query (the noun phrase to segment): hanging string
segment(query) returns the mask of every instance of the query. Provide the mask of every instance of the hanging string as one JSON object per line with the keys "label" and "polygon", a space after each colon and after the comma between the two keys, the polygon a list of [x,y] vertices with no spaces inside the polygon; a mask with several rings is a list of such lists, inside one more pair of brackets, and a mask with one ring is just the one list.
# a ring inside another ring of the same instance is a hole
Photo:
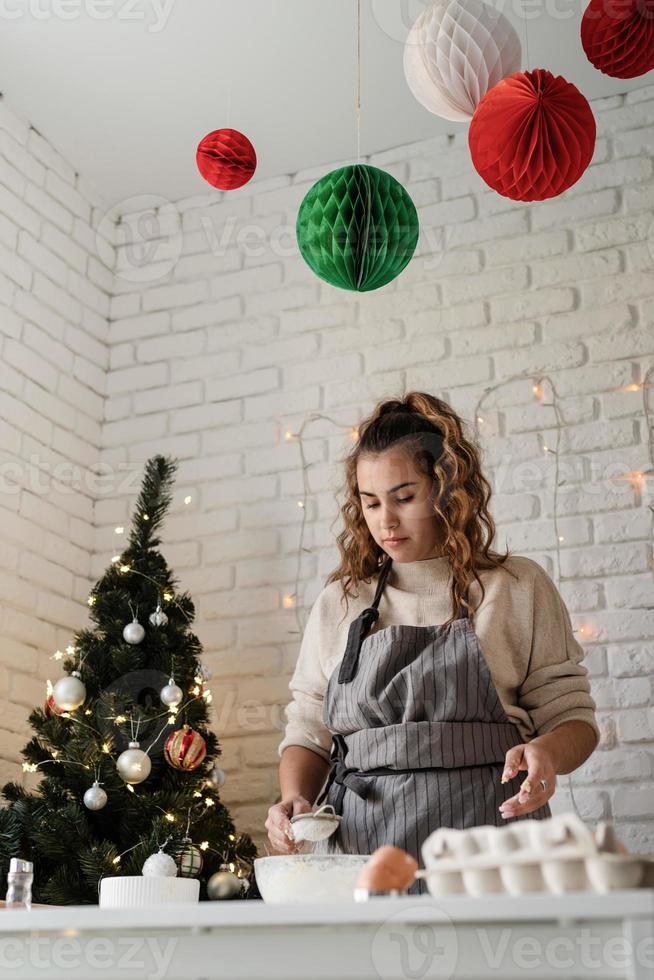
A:
{"label": "hanging string", "polygon": [[528,30],[527,19],[525,15],[524,4],[521,4],[520,10],[521,9],[524,21],[525,48],[526,58],[526,70],[532,70],[529,52],[529,45]]}
{"label": "hanging string", "polygon": [[360,134],[361,112],[361,0],[357,0],[357,87],[356,110],[357,142],[357,164],[360,163]]}

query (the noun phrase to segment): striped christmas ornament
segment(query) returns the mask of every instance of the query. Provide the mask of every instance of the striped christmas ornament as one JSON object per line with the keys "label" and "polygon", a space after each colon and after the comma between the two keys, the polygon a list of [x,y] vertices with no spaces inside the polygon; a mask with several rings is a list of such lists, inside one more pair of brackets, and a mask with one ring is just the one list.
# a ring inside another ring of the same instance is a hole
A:
{"label": "striped christmas ornament", "polygon": [[180,876],[190,878],[197,877],[201,872],[203,865],[203,858],[200,850],[187,837],[179,846],[175,851],[173,856],[177,865]]}
{"label": "striped christmas ornament", "polygon": [[173,768],[190,771],[196,769],[203,761],[206,755],[206,744],[204,738],[187,724],[180,729],[176,730],[170,734],[165,743],[164,754],[167,761]]}

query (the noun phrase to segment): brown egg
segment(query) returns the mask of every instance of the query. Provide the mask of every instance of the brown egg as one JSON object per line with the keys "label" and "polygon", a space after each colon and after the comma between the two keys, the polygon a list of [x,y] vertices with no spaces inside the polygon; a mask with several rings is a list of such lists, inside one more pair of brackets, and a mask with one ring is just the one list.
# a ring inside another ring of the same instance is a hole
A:
{"label": "brown egg", "polygon": [[405,890],[412,882],[419,863],[409,853],[400,848],[390,845],[384,845],[373,852],[369,860],[362,868],[357,881],[357,887],[371,891]]}

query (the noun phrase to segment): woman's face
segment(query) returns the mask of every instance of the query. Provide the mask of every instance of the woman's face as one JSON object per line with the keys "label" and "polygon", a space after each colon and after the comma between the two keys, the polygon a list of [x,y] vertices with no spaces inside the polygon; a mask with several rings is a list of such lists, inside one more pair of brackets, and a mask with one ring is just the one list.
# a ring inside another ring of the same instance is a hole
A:
{"label": "woman's face", "polygon": [[395,561],[408,562],[441,556],[442,551],[439,532],[440,522],[433,509],[435,483],[431,478],[415,466],[409,457],[400,451],[389,450],[376,456],[361,458],[357,465],[357,481],[363,514],[374,541]]}

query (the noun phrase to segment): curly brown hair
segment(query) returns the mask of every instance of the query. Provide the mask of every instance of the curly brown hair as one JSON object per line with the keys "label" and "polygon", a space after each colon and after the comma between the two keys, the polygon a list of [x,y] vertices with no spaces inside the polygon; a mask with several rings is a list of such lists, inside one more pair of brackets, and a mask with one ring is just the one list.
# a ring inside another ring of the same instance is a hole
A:
{"label": "curly brown hair", "polygon": [[444,626],[452,622],[460,608],[466,607],[473,622],[475,610],[466,599],[468,585],[474,580],[480,584],[482,602],[485,593],[478,571],[501,567],[509,556],[508,548],[503,555],[491,549],[496,529],[489,507],[492,490],[481,470],[480,449],[465,435],[463,422],[448,404],[435,396],[415,391],[403,396],[379,402],[369,416],[359,425],[357,442],[344,460],[345,480],[340,492],[345,497],[340,511],[345,527],[336,538],[341,557],[339,566],[329,575],[326,585],[336,580],[341,583],[347,611],[347,597],[358,595],[350,589],[362,580],[367,582],[377,575],[385,560],[390,560],[371,535],[364,516],[358,491],[357,464],[360,459],[382,453],[394,446],[407,453],[416,466],[435,479],[434,512],[442,524],[444,554],[449,557],[453,571],[451,591],[453,614]]}

